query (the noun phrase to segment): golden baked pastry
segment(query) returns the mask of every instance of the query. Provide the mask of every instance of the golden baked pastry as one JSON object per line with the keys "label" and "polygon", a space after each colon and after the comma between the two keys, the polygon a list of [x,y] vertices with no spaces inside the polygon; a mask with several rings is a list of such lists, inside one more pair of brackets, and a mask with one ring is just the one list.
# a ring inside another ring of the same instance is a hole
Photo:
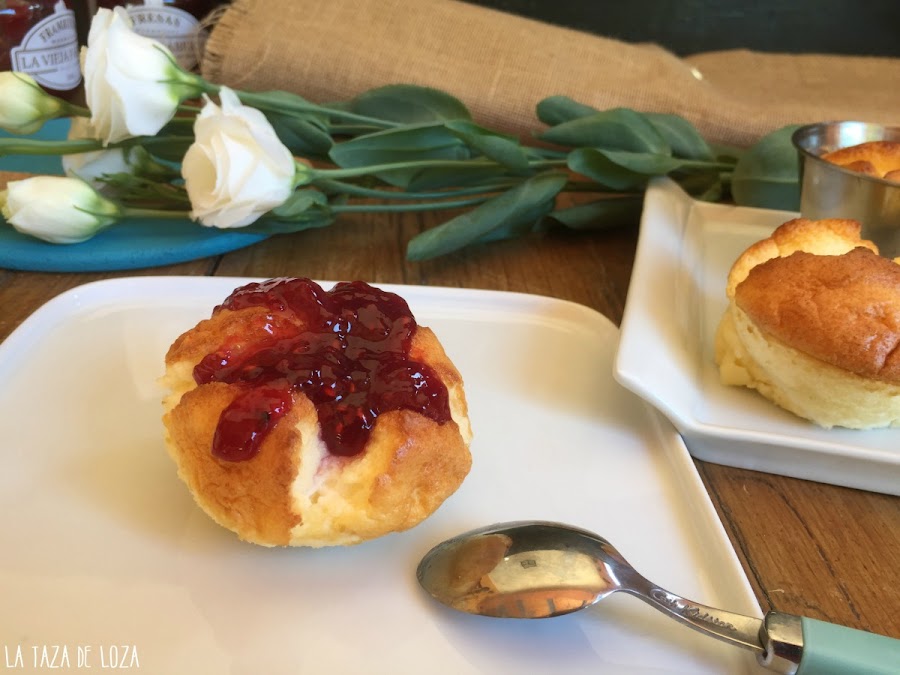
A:
{"label": "golden baked pastry", "polygon": [[714,352],[722,383],[753,388],[772,401],[795,414],[827,428],[838,426],[860,429],[900,425],[900,277],[900,265],[878,255],[876,245],[860,238],[858,222],[842,220],[811,221],[798,218],[781,226],[770,237],[749,247],[735,262],[729,274],[726,292],[730,302],[718,326]]}
{"label": "golden baked pastry", "polygon": [[309,279],[275,279],[238,288],[205,320],[176,339],[166,355],[164,418],[168,450],[198,504],[210,517],[245,540],[262,545],[321,546],[353,544],[415,526],[436,510],[462,483],[470,468],[470,430],[462,379],[432,331],[417,325],[404,299],[361,282],[342,283],[327,292]]}
{"label": "golden baked pastry", "polygon": [[893,181],[900,182],[900,142],[886,141],[871,141],[842,148],[822,155],[822,159],[847,169],[868,175]]}

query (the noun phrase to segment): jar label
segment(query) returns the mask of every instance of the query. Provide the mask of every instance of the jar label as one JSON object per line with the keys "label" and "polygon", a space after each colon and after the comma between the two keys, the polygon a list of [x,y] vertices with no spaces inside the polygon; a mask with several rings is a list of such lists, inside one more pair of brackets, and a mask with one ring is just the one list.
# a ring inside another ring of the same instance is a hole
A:
{"label": "jar label", "polygon": [[157,5],[148,2],[144,5],[127,5],[127,12],[133,23],[133,29],[138,34],[159,41],[170,49],[180,66],[187,70],[193,69],[197,64],[207,38],[207,32],[199,27],[199,22],[193,15],[179,8]]}
{"label": "jar label", "polygon": [[58,91],[68,91],[77,87],[81,81],[81,74],[76,26],[74,12],[66,8],[64,2],[56,2],[53,14],[46,17],[29,29],[19,46],[13,48],[10,52],[12,70],[28,74],[42,87]]}

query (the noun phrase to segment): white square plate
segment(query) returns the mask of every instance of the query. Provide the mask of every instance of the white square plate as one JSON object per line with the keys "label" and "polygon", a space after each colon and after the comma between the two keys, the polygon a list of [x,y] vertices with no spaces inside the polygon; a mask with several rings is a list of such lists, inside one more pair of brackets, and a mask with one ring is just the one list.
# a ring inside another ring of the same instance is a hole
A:
{"label": "white square plate", "polygon": [[0,348],[0,403],[4,461],[0,479],[0,647],[13,657],[20,647],[28,671],[45,646],[66,646],[73,669],[80,653],[97,672],[117,648],[120,661],[137,653],[141,672],[174,674],[421,673],[751,673],[761,671],[750,654],[695,633],[633,598],[620,593],[583,612],[544,621],[501,620],[464,615],[440,606],[419,588],[414,575],[418,561],[434,544],[459,532],[498,521],[540,519],[564,521],[596,531],[611,540],[636,567],[656,583],[695,600],[757,617],[761,612],[687,452],[671,425],[641,400],[615,383],[611,375],[617,330],[606,318],[583,306],[534,296],[464,290],[385,286],[405,296],[421,324],[432,326],[464,377],[474,433],[474,467],[461,488],[433,516],[414,529],[352,547],[323,549],[268,549],[244,543],[202,514],[177,476],[162,441],[160,390],[156,383],[168,345],[246,280],[215,278],[136,278],[96,282],[65,293],[35,312]]}
{"label": "white square plate", "polygon": [[735,259],[751,244],[768,236],[776,227],[798,214],[694,201],[670,179],[655,180],[647,191],[635,264],[622,323],[620,344],[614,365],[617,380],[652,404],[676,425],[693,456],[710,462],[892,494],[900,494],[900,429],[863,431],[833,428],[828,431],[781,409],[749,389],[721,385],[712,346],[716,328],[727,305],[725,290],[727,274]]}

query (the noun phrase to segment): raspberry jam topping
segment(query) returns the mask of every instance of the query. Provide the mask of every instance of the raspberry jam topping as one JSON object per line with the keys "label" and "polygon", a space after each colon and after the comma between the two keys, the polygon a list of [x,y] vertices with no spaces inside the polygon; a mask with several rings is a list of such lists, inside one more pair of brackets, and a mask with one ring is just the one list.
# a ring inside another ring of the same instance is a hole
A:
{"label": "raspberry jam topping", "polygon": [[255,457],[264,438],[290,409],[298,392],[306,395],[316,408],[323,439],[331,455],[352,456],[363,451],[377,416],[391,410],[413,410],[441,424],[451,419],[447,389],[430,366],[410,358],[409,350],[417,325],[405,300],[394,294],[377,289],[363,282],[340,283],[328,292],[309,279],[275,279],[262,283],[252,283],[235,290],[214,312],[259,307],[269,310],[252,324],[252,335],[241,335],[240,344],[226,344],[203,358],[194,369],[194,380],[199,384],[222,382],[240,385],[241,393],[221,414],[213,443],[213,455],[223,460],[242,461]]}

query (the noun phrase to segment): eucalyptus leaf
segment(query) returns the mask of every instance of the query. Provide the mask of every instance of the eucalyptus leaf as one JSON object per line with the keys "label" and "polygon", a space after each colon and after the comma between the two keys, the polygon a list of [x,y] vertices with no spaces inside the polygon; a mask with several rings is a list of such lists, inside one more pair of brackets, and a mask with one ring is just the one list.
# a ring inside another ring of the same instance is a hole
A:
{"label": "eucalyptus leaf", "polygon": [[685,191],[696,199],[702,201],[721,201],[725,194],[725,183],[722,172],[716,171],[698,172],[682,176],[675,172],[671,177],[676,180]]}
{"label": "eucalyptus leaf", "polygon": [[467,120],[446,121],[445,126],[462,140],[471,148],[481,154],[516,172],[524,172],[528,170],[528,156],[515,137],[498,133],[487,129]]}
{"label": "eucalyptus leaf", "polygon": [[433,159],[467,159],[472,155],[465,144],[457,135],[441,124],[427,124],[410,126],[378,132],[357,137],[334,145],[328,156],[341,168],[353,168],[380,164]]}
{"label": "eucalyptus leaf", "polygon": [[711,143],[710,147],[717,161],[724,162],[730,162],[735,163],[746,153],[747,149],[724,144]]}
{"label": "eucalyptus leaf", "polygon": [[312,109],[318,107],[307,100],[296,94],[280,90],[253,92],[242,91],[236,92],[241,102],[249,106],[256,108],[265,113],[273,112],[283,114],[310,114]]}
{"label": "eucalyptus leaf", "polygon": [[540,219],[552,210],[555,197],[567,183],[567,175],[553,172],[539,175],[528,179],[519,185],[477,207],[434,228],[425,231],[413,238],[408,245],[407,256],[409,260],[422,260],[447,254],[479,241],[489,241],[533,228]]}
{"label": "eucalyptus leaf", "polygon": [[407,190],[413,192],[423,192],[455,187],[463,187],[481,185],[501,180],[509,176],[509,172],[502,166],[468,165],[459,165],[451,167],[438,167],[422,169],[411,176],[406,186]]}
{"label": "eucalyptus leaf", "polygon": [[180,136],[178,137],[147,137],[141,139],[141,143],[146,150],[153,156],[167,162],[171,162],[177,164],[181,163],[187,150],[194,141],[194,136]]}
{"label": "eucalyptus leaf", "polygon": [[599,230],[622,226],[635,225],[640,219],[644,198],[644,194],[632,194],[620,196],[603,198],[598,200],[554,211],[549,214],[550,218],[570,229],[577,230]]}
{"label": "eucalyptus leaf", "polygon": [[314,116],[285,115],[281,113],[271,112],[266,116],[280,140],[293,154],[305,157],[325,157],[333,144],[331,136]]}
{"label": "eucalyptus leaf", "polygon": [[610,189],[619,191],[630,190],[644,187],[651,176],[664,175],[680,167],[682,162],[666,155],[602,150],[591,148],[581,148],[568,153],[567,164],[570,169],[591,179]]}
{"label": "eucalyptus leaf", "polygon": [[571,147],[589,147],[603,149],[671,155],[671,148],[656,128],[641,114],[626,108],[616,108],[563,122],[541,133],[538,137],[543,141]]}
{"label": "eucalyptus leaf", "polygon": [[566,122],[595,114],[600,111],[593,107],[578,102],[566,96],[558,95],[545,98],[536,105],[536,113],[539,120],[548,125],[553,126]]}
{"label": "eucalyptus leaf", "polygon": [[282,204],[271,211],[273,217],[277,219],[284,220],[302,219],[308,213],[318,207],[326,206],[328,204],[326,195],[319,191],[314,189],[303,189],[294,191],[292,195]]}
{"label": "eucalyptus leaf", "polygon": [[379,87],[362,93],[350,101],[346,108],[351,111],[358,114],[404,124],[417,124],[453,120],[471,120],[471,114],[462,102],[448,93],[433,88],[414,85],[400,84]]}
{"label": "eucalyptus leaf", "polygon": [[[468,160],[472,154],[464,142],[457,135],[442,124],[437,124],[415,125],[360,136],[334,145],[329,152],[330,159],[341,168],[353,168],[427,160]],[[398,187],[407,187],[412,179],[420,172],[421,168],[402,168],[376,174],[385,182]]]}
{"label": "eucalyptus leaf", "polygon": [[705,140],[691,123],[682,117],[672,114],[650,113],[643,114],[662,136],[671,148],[673,155],[680,158],[711,161],[715,158],[712,150]]}
{"label": "eucalyptus leaf", "polygon": [[294,220],[286,220],[267,215],[248,226],[239,231],[256,234],[285,234],[326,227],[332,224],[334,220],[334,214],[327,210],[317,209],[308,213],[305,218]]}
{"label": "eucalyptus leaf", "polygon": [[799,158],[798,153],[791,140],[792,135],[800,125],[790,125],[775,131],[765,136],[747,151],[736,164],[731,181],[731,194],[737,205],[786,210],[798,210],[800,202],[799,167]]}
{"label": "eucalyptus leaf", "polygon": [[326,195],[317,190],[308,188],[295,191],[286,202],[267,213],[250,225],[240,230],[254,233],[273,234],[295,232],[328,226],[333,222],[335,215],[329,205]]}

